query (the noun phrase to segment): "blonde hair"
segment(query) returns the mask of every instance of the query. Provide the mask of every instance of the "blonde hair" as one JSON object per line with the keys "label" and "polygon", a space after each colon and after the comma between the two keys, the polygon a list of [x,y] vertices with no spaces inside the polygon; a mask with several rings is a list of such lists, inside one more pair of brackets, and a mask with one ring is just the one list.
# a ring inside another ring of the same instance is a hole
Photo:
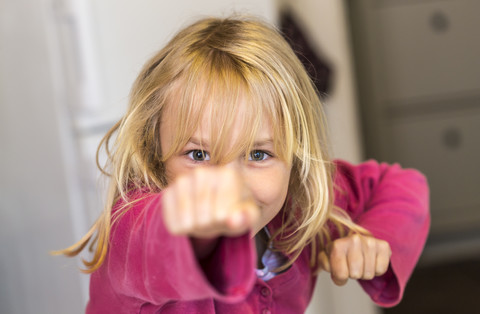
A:
{"label": "blonde hair", "polygon": [[[112,217],[112,208],[119,200],[123,200],[123,207],[115,212],[120,215],[130,209],[129,191],[139,189],[157,193],[168,184],[163,163],[183,147],[196,129],[205,109],[213,117],[211,135],[211,162],[220,163],[239,152],[250,151],[257,131],[263,118],[268,118],[273,128],[275,150],[279,158],[292,166],[288,197],[283,214],[283,226],[272,235],[275,248],[292,256],[284,268],[292,264],[306,246],[311,245],[311,265],[315,268],[318,249],[331,241],[327,227],[327,220],[333,222],[341,232],[361,229],[351,222],[343,211],[333,206],[333,185],[332,180],[334,168],[329,158],[325,123],[321,104],[314,86],[294,52],[275,28],[255,19],[242,17],[225,19],[209,18],[201,20],[180,31],[168,44],[146,63],[133,86],[127,113],[104,137],[98,148],[105,147],[108,157],[106,168],[99,167],[110,179],[107,201],[103,212],[87,234],[76,244],[60,252],[70,256],[77,255],[89,243],[96,244],[92,261],[84,261],[86,272],[92,272],[100,267],[106,257],[111,227],[118,216]],[[240,141],[229,155],[221,154],[231,130],[229,128],[236,115],[240,98],[247,108],[243,123],[244,140]],[[176,137],[170,152],[161,152],[160,127],[163,112],[168,108],[174,108],[173,124],[176,128]],[[115,134],[117,139],[110,149],[109,141]]]}

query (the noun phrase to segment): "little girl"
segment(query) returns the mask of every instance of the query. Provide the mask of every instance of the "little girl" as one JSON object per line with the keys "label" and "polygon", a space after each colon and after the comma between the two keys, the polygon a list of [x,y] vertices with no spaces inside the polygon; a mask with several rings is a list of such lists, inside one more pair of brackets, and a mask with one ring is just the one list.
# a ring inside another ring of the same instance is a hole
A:
{"label": "little girl", "polygon": [[[85,237],[62,253],[72,256],[77,254],[90,242],[96,244],[92,260],[84,262],[91,277],[88,313],[303,313],[311,298],[317,274],[321,269],[328,271],[336,284],[343,285],[349,278],[360,279],[360,284],[377,304],[390,307],[400,301],[407,281],[421,253],[429,227],[428,190],[424,176],[415,171],[370,161],[357,166],[340,161],[329,161],[324,119],[316,91],[301,64],[289,46],[275,29],[258,21],[246,18],[210,19],[199,21],[181,31],[145,65],[133,87],[128,112],[108,133],[102,142],[108,152],[107,174],[111,180],[106,208]],[[116,139],[112,147],[108,145],[115,133]]]}

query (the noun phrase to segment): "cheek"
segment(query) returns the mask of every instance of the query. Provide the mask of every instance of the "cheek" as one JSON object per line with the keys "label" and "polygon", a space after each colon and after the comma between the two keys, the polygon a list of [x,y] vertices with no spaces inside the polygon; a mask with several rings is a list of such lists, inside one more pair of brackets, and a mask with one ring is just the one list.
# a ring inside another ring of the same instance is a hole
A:
{"label": "cheek", "polygon": [[252,190],[257,201],[261,207],[263,212],[262,215],[272,218],[279,212],[283,205],[287,196],[289,179],[289,174],[282,171],[279,176],[279,173],[268,175],[265,180],[255,180],[255,186]]}
{"label": "cheek", "polygon": [[177,177],[185,172],[185,168],[181,163],[181,162],[178,157],[173,157],[171,158],[165,162],[165,173],[167,181],[167,184],[170,184]]}

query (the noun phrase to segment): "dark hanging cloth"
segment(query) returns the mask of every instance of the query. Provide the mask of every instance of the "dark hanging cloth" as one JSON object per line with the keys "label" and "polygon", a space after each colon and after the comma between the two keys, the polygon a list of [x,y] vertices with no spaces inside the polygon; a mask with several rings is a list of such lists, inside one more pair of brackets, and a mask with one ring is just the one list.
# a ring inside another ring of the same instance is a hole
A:
{"label": "dark hanging cloth", "polygon": [[282,32],[284,37],[289,43],[304,66],[313,81],[321,96],[323,96],[329,92],[331,86],[330,81],[332,72],[328,63],[324,60],[322,60],[312,48],[302,31],[298,26],[290,12],[285,11],[280,14],[280,29]]}

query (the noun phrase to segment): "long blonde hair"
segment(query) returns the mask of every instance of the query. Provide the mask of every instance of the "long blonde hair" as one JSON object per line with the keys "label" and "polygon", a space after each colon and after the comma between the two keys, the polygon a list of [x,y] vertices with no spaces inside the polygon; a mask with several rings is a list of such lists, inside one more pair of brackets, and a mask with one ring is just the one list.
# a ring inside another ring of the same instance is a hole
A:
{"label": "long blonde hair", "polygon": [[[60,252],[69,256],[77,255],[89,243],[95,247],[92,261],[84,261],[86,272],[92,272],[100,267],[107,255],[110,230],[117,216],[112,217],[112,208],[120,199],[124,205],[115,213],[120,215],[130,209],[129,191],[140,189],[152,192],[158,192],[167,185],[164,162],[184,146],[198,126],[198,122],[208,107],[214,124],[211,136],[214,147],[211,156],[221,156],[220,152],[226,141],[241,97],[248,108],[244,123],[244,140],[236,146],[238,151],[247,151],[252,147],[255,136],[263,117],[268,118],[273,128],[275,151],[279,153],[279,158],[292,165],[288,199],[284,207],[283,225],[272,237],[275,248],[289,254],[291,258],[284,268],[293,263],[305,246],[311,245],[312,268],[316,265],[317,250],[330,241],[326,223],[331,220],[341,232],[348,230],[360,230],[343,211],[333,206],[333,165],[329,159],[326,129],[322,107],[314,86],[294,52],[275,28],[255,19],[243,17],[221,19],[215,18],[202,19],[180,31],[168,44],[146,63],[133,86],[127,113],[105,136],[99,146],[99,150],[104,147],[108,156],[106,167],[99,167],[110,179],[107,201],[103,212],[89,231],[79,242]],[[177,128],[173,148],[168,152],[162,152],[160,142],[160,126],[162,114],[167,106],[174,108],[174,124]],[[110,146],[110,140],[115,137],[115,142]],[[211,162],[222,162],[218,159]]]}

